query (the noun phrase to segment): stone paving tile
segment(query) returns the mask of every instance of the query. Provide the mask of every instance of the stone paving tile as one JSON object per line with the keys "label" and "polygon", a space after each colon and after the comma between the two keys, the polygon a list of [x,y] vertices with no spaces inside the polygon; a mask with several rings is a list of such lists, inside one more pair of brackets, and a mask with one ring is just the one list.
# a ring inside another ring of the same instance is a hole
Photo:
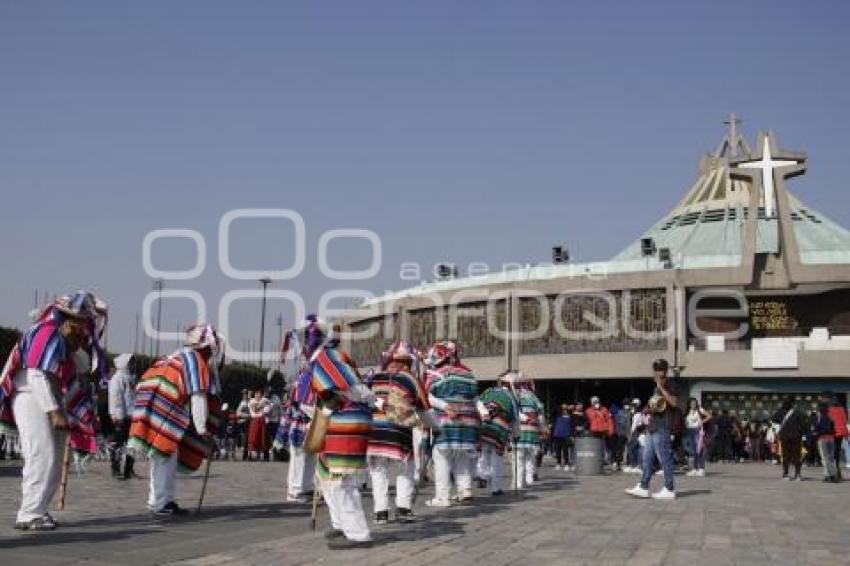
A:
{"label": "stone paving tile", "polygon": [[[680,499],[674,502],[638,501],[621,493],[637,479],[614,474],[591,478],[577,478],[544,467],[542,483],[519,498],[511,494],[498,501],[482,496],[475,505],[436,511],[423,506],[433,489],[422,490],[416,508],[424,520],[408,529],[395,524],[375,530],[376,547],[344,554],[329,552],[320,534],[309,531],[309,505],[284,505],[286,464],[215,462],[204,509],[200,516],[173,522],[155,520],[144,509],[146,481],[119,483],[110,479],[105,464],[92,464],[84,477],[71,477],[67,510],[54,514],[64,527],[57,532],[23,535],[10,529],[19,499],[19,467],[0,463],[0,529],[0,559],[4,565],[114,564],[118,556],[122,565],[170,563],[197,566],[260,564],[384,565],[407,566],[438,564],[466,565],[631,564],[748,564],[850,564],[850,484],[825,485],[816,480],[799,483],[779,482],[777,468],[769,465],[714,466],[706,478],[680,478]],[[178,497],[184,506],[193,507],[200,489],[200,478],[195,475],[178,480]],[[317,530],[328,528],[327,510],[321,507]],[[367,495],[363,502],[370,512],[372,501]],[[820,470],[808,470],[813,478]]]}

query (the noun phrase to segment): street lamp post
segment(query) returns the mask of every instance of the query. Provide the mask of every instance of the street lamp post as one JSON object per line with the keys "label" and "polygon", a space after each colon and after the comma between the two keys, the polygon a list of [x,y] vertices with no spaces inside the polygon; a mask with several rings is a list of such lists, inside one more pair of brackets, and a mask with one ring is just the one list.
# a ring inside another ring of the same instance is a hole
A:
{"label": "street lamp post", "polygon": [[139,353],[139,333],[140,317],[139,313],[136,313],[135,318],[134,332],[135,334],[134,342],[134,346],[133,353]]}
{"label": "street lamp post", "polygon": [[[283,315],[279,314],[276,319],[276,323],[279,329],[279,334],[278,347],[277,345],[278,350],[282,350],[283,340]],[[281,366],[282,362],[280,353],[279,351],[277,366],[279,371],[281,370]]]}
{"label": "street lamp post", "polygon": [[157,333],[156,340],[154,358],[158,358],[160,343],[162,304],[162,294],[164,285],[164,281],[161,279],[157,279],[154,283],[154,289],[158,291],[157,312],[157,322],[156,329]]}
{"label": "street lamp post", "polygon": [[264,277],[259,280],[263,287],[262,294],[262,306],[260,330],[259,349],[259,367],[263,367],[264,340],[264,332],[266,309],[266,288],[271,283],[271,279],[268,277]]}

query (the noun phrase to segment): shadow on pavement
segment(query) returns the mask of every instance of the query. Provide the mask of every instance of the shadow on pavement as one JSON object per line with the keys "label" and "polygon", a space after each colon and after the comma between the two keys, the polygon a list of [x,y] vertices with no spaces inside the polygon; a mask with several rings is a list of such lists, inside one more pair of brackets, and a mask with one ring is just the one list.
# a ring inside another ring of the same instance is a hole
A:
{"label": "shadow on pavement", "polygon": [[70,532],[61,530],[53,532],[30,533],[8,539],[0,539],[0,549],[11,549],[23,547],[47,546],[78,543],[82,542],[96,544],[100,542],[113,541],[133,538],[131,537],[157,532],[153,529],[123,529],[118,531],[86,532]]}
{"label": "shadow on pavement", "polygon": [[296,505],[280,503],[272,504],[261,503],[248,505],[213,505],[202,508],[200,515],[196,515],[193,508],[188,516],[174,518],[166,517],[158,517],[148,513],[119,516],[106,516],[74,521],[70,520],[62,521],[62,526],[74,528],[115,524],[126,525],[139,524],[158,525],[188,525],[225,518],[229,521],[249,521],[261,519],[280,519],[310,516],[310,504],[300,504]]}
{"label": "shadow on pavement", "polygon": [[430,520],[426,519],[413,525],[408,524],[403,526],[398,530],[385,531],[376,529],[372,530],[373,537],[378,545],[390,544],[398,542],[409,542],[438,537],[449,534],[457,534],[463,532],[463,525],[459,522],[448,520]]}
{"label": "shadow on pavement", "polygon": [[713,493],[713,491],[709,489],[696,489],[692,490],[686,490],[688,491],[681,490],[677,491],[677,498],[684,498],[701,495],[705,495]]}

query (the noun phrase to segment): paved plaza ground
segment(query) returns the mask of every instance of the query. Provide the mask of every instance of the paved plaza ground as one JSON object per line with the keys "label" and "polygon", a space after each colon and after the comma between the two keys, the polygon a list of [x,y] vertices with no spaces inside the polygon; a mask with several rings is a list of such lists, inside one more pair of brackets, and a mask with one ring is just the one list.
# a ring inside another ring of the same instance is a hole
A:
{"label": "paved plaza ground", "polygon": [[[321,508],[317,533],[309,529],[309,505],[284,504],[286,464],[247,462],[214,462],[204,512],[198,517],[167,521],[154,519],[144,508],[147,481],[113,482],[104,463],[92,463],[84,477],[72,477],[66,510],[53,514],[62,528],[52,533],[19,533],[11,528],[19,499],[19,464],[0,462],[0,565],[123,564],[241,565],[246,564],[393,564],[408,566],[431,564],[541,565],[548,564],[816,564],[823,565],[850,564],[850,482],[838,485],[820,483],[820,469],[807,469],[807,482],[780,482],[778,467],[767,464],[717,465],[703,478],[679,478],[680,499],[674,502],[635,500],[622,493],[636,478],[617,474],[581,479],[545,466],[541,483],[522,497],[488,498],[480,491],[474,505],[435,511],[423,506],[434,486],[422,490],[416,507],[423,520],[410,528],[397,525],[374,529],[376,547],[347,553],[328,551],[320,533],[328,527],[327,509]],[[194,508],[202,484],[198,475],[178,481],[178,498],[184,506]],[[368,494],[364,504],[372,511]]]}

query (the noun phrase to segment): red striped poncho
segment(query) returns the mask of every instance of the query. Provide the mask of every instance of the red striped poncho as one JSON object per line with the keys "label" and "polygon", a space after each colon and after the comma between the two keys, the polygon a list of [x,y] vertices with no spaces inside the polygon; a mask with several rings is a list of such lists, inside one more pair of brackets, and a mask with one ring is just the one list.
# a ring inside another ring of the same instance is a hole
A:
{"label": "red striped poncho", "polygon": [[204,459],[210,455],[210,447],[197,433],[191,425],[190,396],[198,392],[207,394],[210,418],[206,428],[213,433],[221,423],[218,398],[219,386],[206,361],[197,351],[187,347],[155,362],[142,376],[136,390],[136,397],[128,445],[150,454],[158,454],[166,457],[178,453],[180,467],[185,471],[197,470]]}
{"label": "red striped poncho", "polygon": [[319,399],[328,400],[333,396],[339,403],[330,416],[326,437],[317,464],[318,473],[323,480],[337,480],[346,475],[357,474],[366,468],[366,456],[372,424],[371,410],[364,404],[352,401],[345,395],[339,395],[350,391],[362,385],[349,357],[330,344],[325,346],[315,354],[311,362],[312,375],[310,387]]}
{"label": "red striped poncho", "polygon": [[374,411],[372,416],[373,420],[372,429],[367,452],[368,456],[385,457],[396,460],[407,461],[413,454],[412,428],[403,426],[391,421],[387,413],[388,400],[391,392],[403,399],[405,404],[410,408],[416,410],[422,410],[427,409],[427,398],[421,383],[414,375],[406,372],[400,372],[395,374],[383,373],[376,374],[372,377],[370,388],[377,398],[384,401],[383,409]]}
{"label": "red striped poncho", "polygon": [[14,377],[20,370],[33,369],[39,370],[45,374],[55,376],[57,380],[72,438],[77,440],[72,447],[90,450],[94,442],[94,405],[89,391],[81,386],[81,382],[77,377],[73,355],[59,329],[64,320],[64,316],[54,309],[47,311],[37,323],[30,327],[13,349],[0,376],[0,430],[13,434],[17,432],[12,407],[12,400],[15,394]]}

